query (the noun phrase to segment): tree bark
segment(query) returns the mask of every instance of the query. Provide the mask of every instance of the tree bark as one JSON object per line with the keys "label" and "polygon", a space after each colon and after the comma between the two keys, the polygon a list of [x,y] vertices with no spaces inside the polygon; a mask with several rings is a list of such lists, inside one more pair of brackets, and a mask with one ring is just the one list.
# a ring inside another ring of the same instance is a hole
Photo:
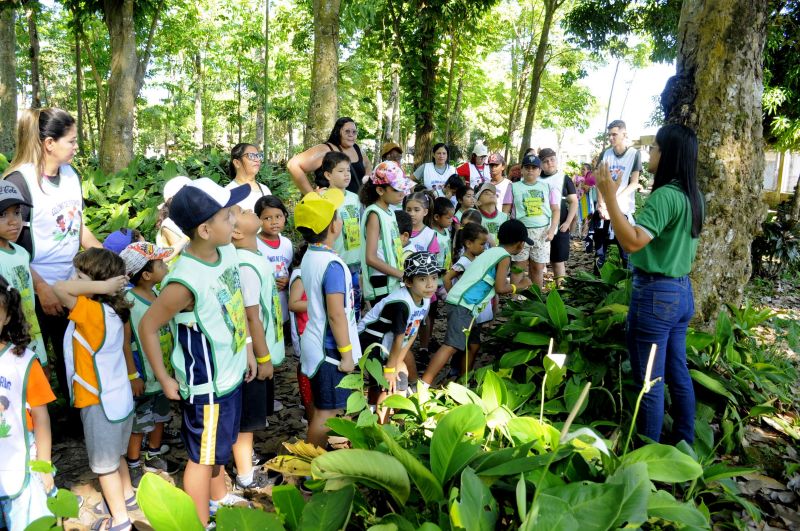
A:
{"label": "tree bark", "polygon": [[745,285],[751,273],[751,243],[765,216],[766,208],[761,200],[764,148],[762,125],[763,57],[769,8],[768,0],[688,0],[683,3],[678,30],[678,55],[675,76],[669,80],[662,94],[662,103],[668,123],[682,123],[696,130],[699,142],[697,179],[706,200],[706,218],[692,275],[696,305],[695,321],[702,327],[713,323],[724,303],[737,305],[741,302]]}
{"label": "tree bark", "polygon": [[547,50],[549,38],[549,34],[556,11],[563,1],[555,0],[544,0],[545,14],[535,58],[531,81],[531,91],[523,131],[523,135],[520,149],[519,160],[522,160],[524,153],[530,146],[531,142],[533,125],[538,101],[538,97],[541,85],[541,79],[544,72],[545,64],[545,57]]}
{"label": "tree bark", "polygon": [[314,50],[311,83],[311,93],[307,117],[306,132],[304,140],[306,148],[324,141],[328,136],[336,120],[337,108],[339,20],[340,0],[313,0],[314,26]]}
{"label": "tree bark", "polygon": [[237,143],[241,143],[243,136],[243,128],[241,108],[242,90],[241,61],[237,59],[237,111],[236,115],[237,127]]}
{"label": "tree bark", "polygon": [[384,113],[384,123],[383,142],[393,141],[399,142],[399,87],[400,83],[399,68],[399,64],[392,64],[391,69],[391,88],[388,101]]}
{"label": "tree bark", "polygon": [[84,145],[83,88],[83,76],[81,56],[81,19],[76,9],[74,16],[75,61],[76,75],[76,98],[77,120],[78,148],[80,153],[83,153]]}
{"label": "tree bark", "polygon": [[460,152],[456,145],[456,137],[460,134],[461,120],[461,108],[463,100],[463,71],[459,75],[458,85],[456,93],[456,99],[452,114],[449,118],[449,120],[452,124],[448,131],[448,135],[446,138],[446,142],[450,149],[450,155],[451,159],[456,160],[460,157]]}
{"label": "tree bark", "polygon": [[457,56],[457,37],[455,31],[451,31],[450,38],[451,39],[449,68],[447,84],[447,91],[444,116],[446,124],[444,138],[448,138],[452,124],[449,118],[450,118],[453,87],[453,81],[455,74],[455,64]]}
{"label": "tree bark", "polygon": [[263,129],[260,133],[263,140],[263,149],[266,159],[269,159],[269,81],[269,38],[270,20],[270,0],[265,0],[265,30],[264,53],[264,78],[263,121],[262,125]]}
{"label": "tree bark", "polygon": [[[376,106],[376,127],[374,136],[376,149],[373,158],[373,167],[375,167],[380,161],[381,154],[380,153],[383,133],[384,103],[383,93],[384,75],[384,67],[382,63],[378,65],[375,102]],[[384,48],[384,55],[385,53],[385,46]]]}
{"label": "tree bark", "polygon": [[92,50],[85,32],[81,35],[83,42],[83,50],[85,50],[90,63],[92,75],[96,86],[97,93],[97,97],[95,100],[96,117],[98,136],[99,138],[101,136],[100,132],[102,131],[102,117],[99,113],[100,109],[106,109],[106,104],[105,95],[103,89],[103,82],[100,76]]}
{"label": "tree bark", "polygon": [[420,100],[426,104],[417,117],[414,159],[414,167],[418,166],[430,159],[434,124],[434,109],[436,74],[438,63],[438,57],[425,54],[422,58],[423,65],[422,78],[422,86]]}
{"label": "tree bark", "polygon": [[30,1],[26,3],[27,9],[26,18],[30,44],[29,49],[29,56],[31,64],[31,92],[32,108],[41,108],[40,81],[40,49],[38,33],[36,22],[36,10],[38,2],[34,1]]}
{"label": "tree bark", "polygon": [[7,153],[14,151],[15,141],[15,134],[17,115],[17,86],[15,45],[16,41],[15,32],[15,11],[12,7],[0,9],[0,152]]}
{"label": "tree bark", "polygon": [[203,82],[202,59],[201,53],[199,50],[194,53],[193,59],[195,80],[194,78],[194,125],[193,138],[195,146],[199,149],[203,148],[204,142],[203,102],[203,95],[204,89]]}

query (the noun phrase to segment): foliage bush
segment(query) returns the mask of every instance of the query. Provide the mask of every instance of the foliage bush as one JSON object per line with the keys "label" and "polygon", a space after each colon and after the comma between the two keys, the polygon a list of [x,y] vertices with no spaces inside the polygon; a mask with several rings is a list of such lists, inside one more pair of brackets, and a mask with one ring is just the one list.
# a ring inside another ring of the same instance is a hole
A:
{"label": "foliage bush", "polygon": [[778,207],[776,213],[762,223],[762,232],[755,237],[751,246],[751,257],[754,276],[765,278],[775,278],[800,272],[800,222],[791,218],[791,199],[781,203]]}

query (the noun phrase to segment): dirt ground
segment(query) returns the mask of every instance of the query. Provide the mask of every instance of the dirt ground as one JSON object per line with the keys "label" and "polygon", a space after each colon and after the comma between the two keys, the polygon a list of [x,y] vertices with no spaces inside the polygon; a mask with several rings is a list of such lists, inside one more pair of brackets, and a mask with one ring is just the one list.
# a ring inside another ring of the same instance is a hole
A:
{"label": "dirt ground", "polygon": [[[752,524],[752,529],[800,529],[797,495],[800,491],[800,472],[789,478],[781,474],[782,466],[769,466],[769,463],[798,462],[798,441],[767,423],[763,422],[748,426],[747,443],[749,458],[757,462],[763,462],[767,471],[773,476],[754,474],[737,482],[746,499],[758,504],[765,513],[766,521]],[[78,530],[87,529],[95,519],[90,509],[100,501],[98,477],[90,471],[82,437],[69,436],[66,424],[53,420],[53,461],[58,470],[56,484],[84,497],[79,519],[67,521],[66,528]],[[283,402],[285,408],[269,418],[269,427],[256,434],[256,450],[261,453],[281,453],[282,442],[306,436],[296,379],[296,360],[289,349],[285,363],[275,372],[276,386],[275,397]],[[775,289],[752,289],[747,294],[754,304],[772,306],[784,318],[797,321],[800,326],[800,294],[797,283],[779,283]],[[592,269],[592,256],[584,253],[581,242],[573,241],[568,271]],[[182,463],[186,462],[186,452],[181,448],[173,448],[168,455],[169,459]],[[131,514],[138,529],[150,529],[143,514],[138,512]],[[270,510],[269,491],[254,496],[252,500]],[[435,324],[434,339],[441,340],[444,335],[445,320],[441,319]],[[797,360],[796,344],[790,344],[783,339],[786,355]],[[170,428],[178,430],[180,426],[180,417],[176,405]],[[180,487],[182,471],[173,476],[161,475]],[[776,339],[775,329],[764,329],[765,338]],[[552,282],[552,272],[548,269],[545,282]],[[786,421],[798,427],[797,417]],[[478,365],[488,363],[488,358],[480,359]]]}

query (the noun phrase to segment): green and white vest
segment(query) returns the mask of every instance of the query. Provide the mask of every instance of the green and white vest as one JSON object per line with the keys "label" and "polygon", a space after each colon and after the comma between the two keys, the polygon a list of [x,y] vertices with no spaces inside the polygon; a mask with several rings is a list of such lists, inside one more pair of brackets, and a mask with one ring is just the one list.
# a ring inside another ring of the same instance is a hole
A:
{"label": "green and white vest", "polygon": [[0,500],[14,498],[19,495],[28,484],[29,478],[29,434],[26,421],[26,402],[28,375],[36,354],[27,348],[21,357],[12,352],[13,345],[9,342],[0,353],[0,395],[3,399],[0,403],[3,407],[0,411],[0,450],[2,457],[0,461]]}
{"label": "green and white vest", "polygon": [[265,337],[272,364],[276,366],[283,362],[285,355],[285,349],[283,331],[283,318],[279,294],[275,280],[273,265],[260,252],[246,249],[237,249],[238,256],[240,261],[240,268],[245,267],[251,268],[259,278],[260,284],[260,293],[259,298],[261,318],[265,331]]}
{"label": "green and white vest", "polygon": [[385,360],[391,350],[395,337],[393,333],[380,334],[371,330],[370,326],[381,319],[381,313],[386,305],[400,301],[408,307],[408,316],[401,348],[405,348],[410,340],[418,333],[421,324],[429,312],[430,299],[424,298],[421,305],[417,305],[407,288],[403,286],[383,299],[368,312],[358,324],[358,330],[359,334],[365,331],[373,337],[375,342],[381,343],[386,350],[380,353]]}
{"label": "green and white vest", "polygon": [[[450,304],[463,306],[471,311],[474,316],[478,316],[485,306],[495,296],[495,278],[488,274],[496,268],[499,262],[510,255],[503,247],[494,247],[486,250],[472,262],[449,292],[445,302]],[[464,300],[464,294],[479,282],[485,282],[492,287],[482,301],[477,304],[473,305]]]}
{"label": "green and white vest", "polygon": [[198,327],[212,350],[208,353],[216,371],[212,382],[193,385],[184,369],[186,356],[179,340],[175,342],[172,359],[181,395],[185,400],[195,395],[205,395],[213,393],[220,397],[233,391],[241,384],[247,365],[246,340],[246,318],[239,274],[239,260],[233,244],[217,247],[219,258],[215,263],[206,263],[184,251],[162,283],[162,288],[173,282],[178,282],[191,291],[194,297],[194,310],[177,313],[173,319],[176,325],[184,325],[190,328]]}
{"label": "green and white vest", "polygon": [[343,223],[342,231],[338,237],[334,245],[334,249],[349,267],[360,267],[361,245],[361,231],[360,218],[361,204],[358,195],[346,189],[345,194],[344,203],[339,207],[338,211]]}
{"label": "green and white vest", "polygon": [[[449,230],[446,230],[440,233],[437,229],[433,229],[438,240],[440,250],[437,256],[437,262],[442,270],[446,271],[449,270],[452,265],[452,242]],[[439,280],[439,285],[443,285],[443,273]]]}
{"label": "green and white vest", "polygon": [[509,219],[509,215],[497,209],[495,217],[490,218],[482,215],[482,219],[481,223],[487,230],[491,238],[491,242],[494,246],[498,245],[498,237],[497,237],[500,225]]}
{"label": "green and white vest", "polygon": [[[151,305],[151,302],[137,294],[132,290],[127,290],[125,299],[132,303],[130,321],[132,334],[131,349],[136,367],[145,385],[144,395],[150,395],[162,392],[162,388],[156,377],[147,357],[144,353],[139,336],[138,328],[142,318]],[[171,322],[161,327],[159,331],[159,339],[165,367],[168,373],[173,374],[170,357],[174,347],[174,324]]]}
{"label": "green and white vest", "polygon": [[308,320],[305,330],[300,338],[301,352],[300,357],[302,373],[313,378],[323,361],[338,365],[338,360],[326,356],[324,346],[324,338],[329,325],[325,299],[322,294],[323,282],[326,269],[331,262],[339,262],[345,269],[345,292],[344,296],[345,308],[345,313],[348,319],[348,328],[352,351],[353,361],[357,364],[361,356],[361,350],[358,335],[352,279],[344,262],[336,253],[330,250],[309,246],[308,250],[304,256],[301,265],[301,274],[308,302]]}
{"label": "green and white vest", "polygon": [[47,354],[35,309],[35,300],[32,276],[30,270],[30,260],[28,252],[24,248],[10,241],[11,250],[7,251],[0,248],[0,274],[16,289],[20,292],[23,313],[27,322],[30,326],[30,333],[32,340],[28,347],[35,352],[42,366],[47,366]]}
{"label": "green and white vest", "polygon": [[380,227],[379,239],[377,249],[377,256],[392,267],[402,270],[403,247],[396,219],[392,212],[386,211],[374,204],[366,208],[363,215],[361,225],[361,264],[363,275],[364,298],[369,301],[373,300],[377,297],[389,294],[395,290],[401,281],[395,277],[389,276],[387,280],[387,287],[373,288],[370,282],[370,276],[384,276],[384,274],[367,265],[366,258],[366,223],[371,213],[376,213]]}
{"label": "green and white vest", "polygon": [[512,184],[512,189],[514,209],[516,219],[520,220],[528,228],[539,228],[548,226],[551,221],[552,213],[549,202],[550,194],[550,186],[544,182],[538,181],[532,184],[528,184],[523,181],[517,181]]}

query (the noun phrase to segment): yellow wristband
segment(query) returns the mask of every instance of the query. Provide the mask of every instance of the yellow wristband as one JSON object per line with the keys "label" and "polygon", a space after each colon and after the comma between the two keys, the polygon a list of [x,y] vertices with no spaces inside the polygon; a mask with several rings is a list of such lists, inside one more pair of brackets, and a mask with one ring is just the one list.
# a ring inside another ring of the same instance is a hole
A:
{"label": "yellow wristband", "polygon": [[340,353],[344,353],[352,350],[352,344],[349,344],[343,347],[337,347],[338,352]]}
{"label": "yellow wristband", "polygon": [[134,372],[136,373],[129,373],[128,376],[129,380],[132,381],[138,378],[140,378],[140,376],[138,372]]}
{"label": "yellow wristband", "polygon": [[271,355],[268,355],[260,358],[256,358],[257,363],[262,364],[271,361]]}
{"label": "yellow wristband", "polygon": [[389,374],[397,372],[395,371],[397,370],[393,367],[384,367],[383,370],[384,373]]}
{"label": "yellow wristband", "polygon": [[510,285],[512,290],[511,293],[512,295],[517,293],[517,288],[515,284],[511,283]]}

